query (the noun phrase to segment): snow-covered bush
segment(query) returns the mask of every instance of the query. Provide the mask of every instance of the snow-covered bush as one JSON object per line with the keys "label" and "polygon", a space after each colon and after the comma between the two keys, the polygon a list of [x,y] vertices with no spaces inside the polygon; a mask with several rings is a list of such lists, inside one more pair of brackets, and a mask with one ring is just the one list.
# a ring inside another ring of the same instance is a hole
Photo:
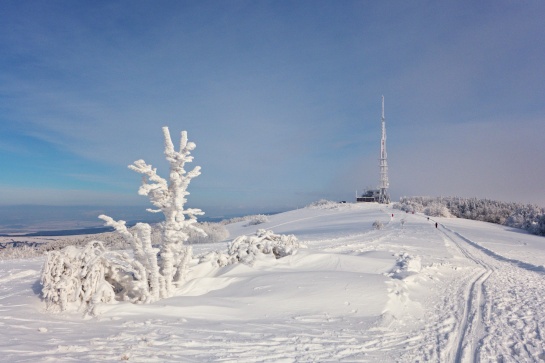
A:
{"label": "snow-covered bush", "polygon": [[306,206],[305,208],[314,209],[337,210],[345,210],[355,208],[357,208],[355,203],[346,203],[345,201],[339,202],[322,199],[320,200],[316,201]]}
{"label": "snow-covered bush", "polygon": [[240,217],[236,217],[222,220],[220,223],[224,225],[242,222],[248,222],[248,225],[250,225],[250,222],[254,220],[263,220],[263,217],[267,218],[267,219],[264,223],[268,222],[268,217],[265,215],[259,214],[257,215],[249,215]]}
{"label": "snow-covered bush", "polygon": [[374,229],[379,230],[383,229],[384,226],[382,222],[378,220],[375,220],[372,225]]}
{"label": "snow-covered bush", "polygon": [[216,266],[220,267],[240,262],[249,265],[253,265],[258,256],[268,254],[272,255],[277,259],[294,254],[302,247],[294,235],[278,235],[269,230],[259,229],[254,235],[248,236],[240,236],[233,240],[228,246],[227,253],[217,252],[212,252],[205,255],[200,258],[200,263],[206,262],[210,262]]}
{"label": "snow-covered bush", "polygon": [[[186,131],[181,132],[180,151],[175,150],[167,127],[163,127],[166,158],[170,165],[169,181],[157,175],[157,170],[143,160],[137,160],[128,168],[144,175],[143,181],[138,194],[148,196],[151,202],[157,209],[147,209],[152,213],[162,212],[166,220],[156,226],[160,233],[160,242],[157,249],[152,243],[153,229],[148,223],[139,223],[130,231],[123,220],[117,221],[105,215],[99,216],[129,243],[133,251],[133,258],[117,253],[107,254],[101,242],[92,242],[81,252],[77,249],[70,247],[60,251],[49,252],[42,273],[43,295],[48,307],[56,306],[61,310],[66,309],[65,302],[74,300],[74,295],[82,296],[82,302],[92,306],[99,302],[112,302],[114,296],[110,292],[115,290],[115,297],[120,300],[127,300],[133,302],[148,303],[171,296],[179,285],[184,282],[192,255],[191,247],[184,244],[189,238],[189,233],[207,235],[196,224],[196,216],[204,214],[200,209],[184,209],[188,186],[191,180],[200,174],[200,166],[188,172],[184,169],[185,163],[194,160],[190,153],[195,147],[194,142],[188,142]],[[74,266],[78,266],[83,271],[90,271],[92,280],[97,286],[85,287],[87,276],[77,272]],[[82,295],[76,292],[81,284]]]}
{"label": "snow-covered bush", "polygon": [[339,207],[338,206],[340,203],[324,199],[320,199],[320,200],[313,202],[306,207],[309,208],[328,209]]}
{"label": "snow-covered bush", "polygon": [[187,243],[189,244],[212,243],[223,241],[229,237],[229,233],[227,229],[224,225],[220,223],[201,222],[197,224],[199,228],[207,234],[204,237],[201,233],[197,233],[192,230],[188,232],[189,237]]}
{"label": "snow-covered bush", "polygon": [[248,222],[248,226],[256,225],[269,222],[269,220],[267,216],[261,214],[259,215],[252,216],[252,217]]}
{"label": "snow-covered bush", "polygon": [[101,302],[110,303],[115,301],[115,294],[112,286],[106,279],[111,276],[111,264],[105,256],[106,250],[100,241],[91,241],[83,250],[70,246],[61,251],[53,251],[48,253],[41,273],[42,293],[47,305],[48,309],[60,311],[67,310],[71,304],[76,308],[84,311],[89,314],[93,314],[96,307]]}
{"label": "snow-covered bush", "polygon": [[447,207],[446,206],[436,202],[434,202],[425,207],[424,212],[425,215],[435,217],[444,217],[448,218],[452,216],[451,215]]}
{"label": "snow-covered bush", "polygon": [[43,254],[43,252],[39,251],[38,248],[25,245],[21,246],[10,246],[0,249],[0,260],[8,260],[13,259],[30,258],[35,257]]}
{"label": "snow-covered bush", "polygon": [[530,232],[537,235],[545,236],[545,214],[541,214],[541,215],[535,217],[532,221],[527,229]]}
{"label": "snow-covered bush", "polygon": [[252,236],[239,236],[228,245],[228,254],[236,257],[240,262],[247,263],[254,260],[257,253],[269,254],[273,254],[277,259],[285,256],[294,254],[299,249],[300,245],[297,239],[294,235],[278,235],[269,230],[260,229]]}
{"label": "snow-covered bush", "polygon": [[408,213],[421,212],[423,211],[423,205],[416,202],[409,198],[405,197],[403,197],[399,203],[394,204],[394,208]]}

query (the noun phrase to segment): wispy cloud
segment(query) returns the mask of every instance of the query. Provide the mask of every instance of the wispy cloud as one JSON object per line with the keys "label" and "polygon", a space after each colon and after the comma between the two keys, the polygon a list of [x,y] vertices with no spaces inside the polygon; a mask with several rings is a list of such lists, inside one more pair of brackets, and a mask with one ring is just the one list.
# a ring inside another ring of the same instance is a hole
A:
{"label": "wispy cloud", "polygon": [[[539,160],[541,121],[545,115],[545,92],[543,4],[502,1],[491,4],[466,1],[446,3],[411,2],[364,3],[358,1],[328,2],[186,2],[162,4],[122,2],[94,4],[7,2],[0,4],[0,45],[2,52],[0,79],[0,148],[11,156],[5,164],[13,178],[32,180],[25,195],[3,176],[0,183],[13,202],[29,200],[28,195],[52,203],[74,203],[73,197],[62,198],[61,189],[90,191],[80,198],[94,203],[93,193],[101,190],[99,200],[133,203],[118,193],[121,187],[134,183],[134,195],[139,183],[125,166],[142,157],[165,175],[167,166],[163,159],[161,127],[168,124],[174,136],[184,129],[197,144],[194,164],[203,166],[203,173],[192,185],[195,203],[230,205],[238,197],[241,205],[303,205],[319,194],[340,200],[352,197],[353,189],[376,184],[381,94],[385,94],[392,193],[479,194],[511,200],[527,200],[541,189],[534,180],[543,173],[533,160],[512,156],[531,152]],[[24,176],[26,146],[10,142],[16,135],[43,143],[57,169]],[[50,184],[65,177],[74,180],[57,191]],[[468,182],[480,170],[478,180]],[[508,179],[500,186],[497,178]]]}

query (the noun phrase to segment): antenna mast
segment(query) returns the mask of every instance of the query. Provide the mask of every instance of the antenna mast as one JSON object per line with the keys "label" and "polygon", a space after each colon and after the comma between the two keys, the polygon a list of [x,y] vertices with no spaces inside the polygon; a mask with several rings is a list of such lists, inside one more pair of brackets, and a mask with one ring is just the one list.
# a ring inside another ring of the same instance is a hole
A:
{"label": "antenna mast", "polygon": [[382,96],[382,113],[381,124],[382,132],[381,143],[380,166],[380,176],[379,199],[379,203],[387,204],[390,203],[390,197],[388,191],[389,184],[388,177],[387,155],[386,150],[386,132],[384,110],[384,96]]}

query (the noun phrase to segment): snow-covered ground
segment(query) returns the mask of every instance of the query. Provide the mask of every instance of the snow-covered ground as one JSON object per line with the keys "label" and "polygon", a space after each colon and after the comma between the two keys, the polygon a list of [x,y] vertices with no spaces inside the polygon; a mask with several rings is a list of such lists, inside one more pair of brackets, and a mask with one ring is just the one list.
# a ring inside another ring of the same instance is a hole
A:
{"label": "snow-covered ground", "polygon": [[[241,264],[217,268],[208,263],[196,265],[177,296],[148,305],[117,304],[102,306],[98,317],[87,319],[76,313],[50,314],[40,299],[39,274],[44,258],[0,261],[0,361],[11,362],[75,361],[194,362],[214,361],[229,362],[498,362],[545,362],[545,238],[486,223],[456,219],[428,220],[426,216],[406,214],[377,204],[343,204],[331,209],[306,208],[271,216],[266,224],[246,226],[246,222],[228,225],[232,238],[244,234],[253,234],[257,228],[271,229],[277,234],[293,234],[308,247],[291,256],[276,260],[272,257],[259,259],[253,267]],[[194,254],[226,249],[226,242],[194,246]],[[371,225],[378,219],[385,227],[376,231]]]}

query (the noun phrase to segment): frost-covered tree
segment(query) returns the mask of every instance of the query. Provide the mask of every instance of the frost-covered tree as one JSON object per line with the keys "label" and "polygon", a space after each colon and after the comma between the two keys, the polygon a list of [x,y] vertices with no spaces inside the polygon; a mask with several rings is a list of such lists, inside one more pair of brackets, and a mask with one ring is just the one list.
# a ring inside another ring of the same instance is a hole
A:
{"label": "frost-covered tree", "polygon": [[135,233],[128,232],[123,221],[116,222],[109,217],[103,215],[99,217],[107,222],[106,224],[113,227],[130,241],[135,252],[135,258],[149,271],[150,287],[153,299],[171,296],[176,286],[183,282],[188,270],[188,265],[192,255],[191,247],[183,244],[188,240],[190,231],[205,236],[205,232],[195,225],[198,215],[205,214],[201,210],[192,208],[184,209],[189,193],[187,189],[192,179],[200,175],[200,167],[197,166],[189,172],[185,170],[185,164],[194,160],[191,152],[197,146],[192,142],[188,142],[187,132],[182,130],[179,151],[175,150],[168,127],[163,127],[164,143],[165,148],[164,153],[170,165],[170,171],[168,181],[157,174],[157,169],[148,164],[142,159],[136,161],[128,168],[144,175],[143,182],[137,193],[147,196],[156,209],[148,209],[149,212],[156,213],[162,212],[166,219],[161,224],[162,239],[160,247],[158,260],[157,250],[151,246],[151,227],[144,223],[140,223]]}
{"label": "frost-covered tree", "polygon": [[138,193],[147,196],[156,209],[147,209],[151,212],[162,212],[166,220],[159,225],[160,235],[157,248],[152,243],[155,230],[148,223],[139,223],[129,230],[123,220],[117,221],[108,216],[100,215],[105,224],[114,228],[131,246],[133,253],[132,259],[126,253],[108,252],[100,241],[92,241],[82,250],[76,247],[70,246],[62,250],[49,252],[42,270],[41,281],[43,286],[42,293],[49,309],[63,311],[74,305],[87,307],[85,311],[93,313],[97,304],[101,302],[111,303],[117,299],[137,303],[150,303],[173,295],[175,290],[185,279],[192,255],[191,246],[185,245],[190,235],[206,237],[206,233],[195,224],[197,220],[196,216],[204,214],[201,210],[192,208],[184,209],[188,193],[187,188],[192,179],[200,174],[200,166],[188,172],[184,168],[186,163],[192,161],[191,151],[195,148],[195,144],[187,141],[187,133],[182,131],[179,151],[175,150],[167,127],[163,127],[166,160],[170,163],[170,171],[168,181],[157,174],[157,170],[143,160],[136,160],[129,168],[144,175],[143,182]]}
{"label": "frost-covered tree", "polygon": [[438,202],[432,202],[425,207],[424,212],[425,215],[435,217],[451,217],[451,215],[448,208],[444,205]]}

